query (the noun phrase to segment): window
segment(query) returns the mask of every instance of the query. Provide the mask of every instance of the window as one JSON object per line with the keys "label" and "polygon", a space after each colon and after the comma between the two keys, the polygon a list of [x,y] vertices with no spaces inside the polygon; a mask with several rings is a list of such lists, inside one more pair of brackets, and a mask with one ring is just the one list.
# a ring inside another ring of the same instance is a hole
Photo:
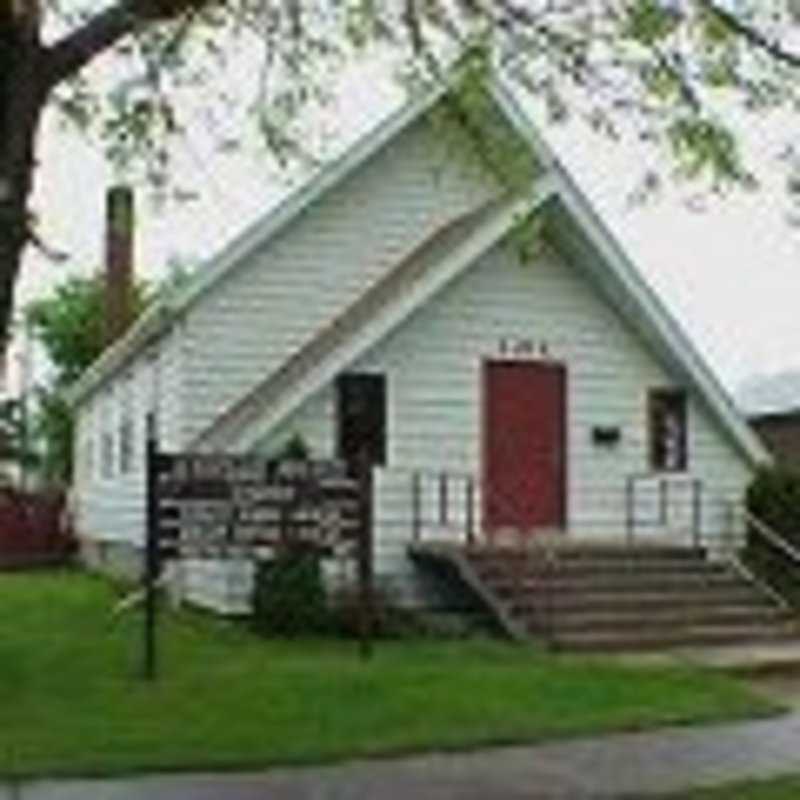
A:
{"label": "window", "polygon": [[142,428],[145,442],[150,432],[150,425],[152,425],[152,431],[158,440],[160,433],[160,408],[161,386],[161,360],[159,351],[157,347],[152,347],[147,356],[150,372],[149,396],[146,405],[146,414]]}
{"label": "window", "polygon": [[86,439],[84,446],[84,462],[83,477],[86,482],[91,482],[94,478],[94,457],[95,443],[93,434],[90,432]]}
{"label": "window", "polygon": [[650,391],[648,404],[650,456],[650,467],[656,471],[681,471],[687,469],[687,400],[685,391],[678,389],[655,389]]}
{"label": "window", "polygon": [[113,418],[113,406],[114,394],[109,390],[103,397],[101,405],[100,436],[100,474],[102,479],[109,479],[113,477],[114,471],[114,441]]}
{"label": "window", "polygon": [[338,407],[338,456],[349,463],[355,463],[366,454],[369,462],[374,465],[386,465],[386,376],[372,374],[344,374],[337,381]]}
{"label": "window", "polygon": [[120,474],[128,474],[133,468],[134,459],[133,402],[133,375],[130,373],[124,376],[120,387],[118,417],[119,436],[118,441],[119,470]]}
{"label": "window", "polygon": [[75,473],[79,483],[91,483],[95,477],[95,448],[96,444],[95,437],[95,409],[93,404],[87,404],[80,417],[77,441],[77,445]]}

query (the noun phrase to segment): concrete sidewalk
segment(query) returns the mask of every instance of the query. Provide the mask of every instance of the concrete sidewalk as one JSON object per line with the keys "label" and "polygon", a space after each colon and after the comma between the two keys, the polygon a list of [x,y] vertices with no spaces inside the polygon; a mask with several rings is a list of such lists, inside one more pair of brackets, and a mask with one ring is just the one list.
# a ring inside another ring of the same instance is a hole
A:
{"label": "concrete sidewalk", "polygon": [[536,746],[483,750],[472,753],[428,755],[391,760],[355,762],[337,766],[300,769],[279,769],[257,774],[156,776],[119,780],[33,782],[0,790],[0,800],[264,800],[520,800],[532,798],[566,799],[644,797],[698,785],[800,772],[800,711],[774,719],[701,728],[674,728],[644,733],[618,734]]}

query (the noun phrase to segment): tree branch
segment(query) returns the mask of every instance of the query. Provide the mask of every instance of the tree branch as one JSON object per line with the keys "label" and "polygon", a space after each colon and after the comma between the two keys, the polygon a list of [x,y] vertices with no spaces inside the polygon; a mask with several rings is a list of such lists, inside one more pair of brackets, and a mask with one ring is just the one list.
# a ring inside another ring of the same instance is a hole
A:
{"label": "tree branch", "polygon": [[115,5],[89,19],[85,24],[45,50],[45,81],[47,86],[52,87],[84,67],[95,57],[144,24],[174,19],[187,12],[191,12],[211,4],[212,0],[120,0]]}
{"label": "tree branch", "polygon": [[787,50],[777,41],[769,38],[757,29],[741,20],[737,15],[720,6],[713,0],[697,0],[701,8],[718,19],[735,34],[741,37],[751,45],[763,51],[777,61],[800,70],[800,55]]}

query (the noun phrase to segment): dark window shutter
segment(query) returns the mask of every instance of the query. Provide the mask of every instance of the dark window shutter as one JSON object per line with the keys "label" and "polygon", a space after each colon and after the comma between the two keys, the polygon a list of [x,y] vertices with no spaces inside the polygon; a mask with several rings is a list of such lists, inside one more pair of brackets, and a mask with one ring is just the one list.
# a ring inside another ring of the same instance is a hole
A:
{"label": "dark window shutter", "polygon": [[384,375],[354,373],[341,375],[337,381],[338,443],[338,457],[350,463],[355,463],[366,455],[369,462],[373,465],[386,465],[386,406],[387,402],[386,379]]}

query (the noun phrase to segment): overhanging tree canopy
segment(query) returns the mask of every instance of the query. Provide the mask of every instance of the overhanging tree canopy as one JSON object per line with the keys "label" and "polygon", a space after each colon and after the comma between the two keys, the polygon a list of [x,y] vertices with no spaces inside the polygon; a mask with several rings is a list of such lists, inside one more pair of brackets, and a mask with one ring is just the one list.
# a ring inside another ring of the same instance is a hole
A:
{"label": "overhanging tree canopy", "polygon": [[[201,96],[201,103],[243,101],[271,153],[283,157],[297,146],[291,125],[304,105],[319,101],[327,84],[351,60],[376,48],[390,51],[406,74],[431,80],[440,76],[440,66],[479,46],[487,64],[501,64],[522,89],[543,99],[555,119],[576,111],[597,128],[613,133],[621,117],[631,121],[645,138],[670,145],[682,169],[690,175],[707,174],[714,185],[751,180],[739,157],[736,139],[718,113],[717,100],[735,98],[754,111],[798,103],[796,72],[800,67],[800,49],[793,46],[800,33],[800,4],[795,0],[515,0],[110,0],[97,9],[98,0],[0,0],[0,335],[7,333],[14,288],[25,246],[38,244],[34,209],[29,207],[37,160],[36,140],[45,107],[52,107],[101,141],[109,157],[120,165],[143,164],[154,181],[169,179],[168,142],[183,131],[177,97],[202,90],[215,68],[247,47],[254,51],[251,87]],[[111,75],[99,84],[88,79],[85,68],[110,51],[117,55]]]}

